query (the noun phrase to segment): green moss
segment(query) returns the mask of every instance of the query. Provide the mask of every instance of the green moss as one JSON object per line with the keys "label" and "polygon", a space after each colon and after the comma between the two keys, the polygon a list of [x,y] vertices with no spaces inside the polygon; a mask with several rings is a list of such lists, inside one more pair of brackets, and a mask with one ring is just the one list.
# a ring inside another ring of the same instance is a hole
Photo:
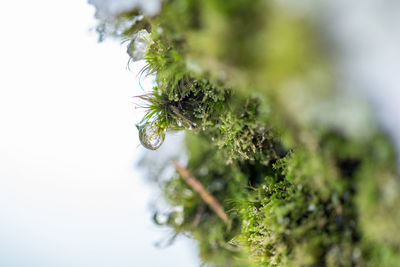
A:
{"label": "green moss", "polygon": [[[187,168],[223,206],[232,220],[232,226],[228,227],[177,174],[161,185],[165,199],[174,208],[172,212],[158,211],[155,217],[156,221],[171,228],[177,233],[187,234],[198,241],[200,256],[205,263],[219,266],[400,266],[400,190],[394,150],[390,141],[368,115],[372,127],[366,129],[368,134],[351,135],[346,132],[346,122],[325,123],[319,107],[339,95],[328,49],[307,17],[298,17],[283,6],[271,1],[170,0],[164,1],[161,13],[153,18],[145,17],[141,23],[133,22],[137,13],[125,14],[123,20],[132,19],[131,25],[123,31],[123,37],[129,39],[140,28],[150,30],[153,42],[146,54],[146,71],[156,74],[156,85],[153,93],[142,97],[146,102],[147,114],[143,120],[154,122],[159,131],[186,130],[186,147],[189,159]],[[163,214],[167,219],[161,222],[157,217]]]}

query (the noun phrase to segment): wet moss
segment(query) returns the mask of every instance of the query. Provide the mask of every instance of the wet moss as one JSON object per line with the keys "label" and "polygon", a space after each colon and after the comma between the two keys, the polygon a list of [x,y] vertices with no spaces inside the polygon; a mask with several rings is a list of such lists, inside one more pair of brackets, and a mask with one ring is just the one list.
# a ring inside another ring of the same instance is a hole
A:
{"label": "wet moss", "polygon": [[[186,130],[187,168],[223,206],[232,220],[232,224],[229,228],[177,174],[161,184],[165,198],[171,206],[181,208],[172,212],[158,211],[157,215],[163,214],[167,219],[158,223],[169,227],[177,233],[189,235],[198,241],[200,256],[205,263],[219,266],[400,266],[400,192],[395,153],[390,140],[375,122],[360,135],[346,133],[346,122],[327,123],[320,107],[339,95],[328,47],[324,47],[313,24],[306,17],[294,14],[278,3],[264,1],[164,0],[161,13],[154,17],[146,17],[141,24],[134,23],[121,34],[128,38],[141,27],[150,31],[153,43],[146,53],[147,71],[156,74],[154,93],[146,97],[148,112],[144,120],[153,120],[162,131]],[[122,19],[129,19],[129,14]]]}

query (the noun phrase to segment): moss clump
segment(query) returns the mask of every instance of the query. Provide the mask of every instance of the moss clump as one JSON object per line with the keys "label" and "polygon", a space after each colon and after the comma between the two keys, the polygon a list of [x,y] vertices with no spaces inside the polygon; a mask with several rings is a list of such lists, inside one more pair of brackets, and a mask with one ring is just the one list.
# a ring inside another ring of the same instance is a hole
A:
{"label": "moss clump", "polygon": [[[129,39],[138,30],[145,29],[151,32],[152,43],[146,53],[147,71],[156,74],[156,85],[152,94],[142,96],[148,112],[143,121],[150,121],[159,132],[186,130],[186,146],[189,159],[187,168],[224,207],[233,223],[229,228],[177,174],[161,184],[165,198],[172,207],[180,207],[171,212],[157,211],[155,221],[170,227],[176,232],[189,235],[198,241],[201,258],[206,264],[218,266],[400,266],[400,188],[396,166],[396,156],[389,140],[369,115],[361,109],[356,110],[366,118],[367,123],[352,124],[329,115],[341,111],[344,107],[334,105],[334,99],[341,100],[339,90],[335,85],[335,76],[330,63],[329,49],[324,45],[315,28],[306,18],[295,15],[286,7],[271,1],[171,0],[164,1],[161,13],[155,17],[146,17],[138,21],[135,12],[124,14],[121,20],[131,22],[120,35]],[[167,218],[160,222],[159,214]]]}

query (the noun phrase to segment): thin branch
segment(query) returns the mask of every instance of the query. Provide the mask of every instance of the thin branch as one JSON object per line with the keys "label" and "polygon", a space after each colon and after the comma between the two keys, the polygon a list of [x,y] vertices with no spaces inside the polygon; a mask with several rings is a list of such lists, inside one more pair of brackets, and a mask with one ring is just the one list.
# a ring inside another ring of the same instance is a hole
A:
{"label": "thin branch", "polygon": [[191,175],[187,169],[183,167],[175,160],[174,161],[174,165],[177,171],[189,186],[200,195],[200,196],[211,208],[217,215],[219,217],[230,227],[231,223],[230,219],[229,218],[225,212],[222,206],[215,197],[212,196],[195,177]]}

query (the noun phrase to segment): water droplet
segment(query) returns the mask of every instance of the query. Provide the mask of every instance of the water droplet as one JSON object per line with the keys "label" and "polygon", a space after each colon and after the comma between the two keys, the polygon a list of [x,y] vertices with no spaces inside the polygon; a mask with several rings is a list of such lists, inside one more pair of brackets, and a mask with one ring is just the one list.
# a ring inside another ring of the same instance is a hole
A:
{"label": "water droplet", "polygon": [[137,125],[137,126],[139,133],[139,139],[142,145],[146,148],[151,150],[155,150],[159,148],[163,143],[165,138],[165,133],[152,123],[148,122],[141,125]]}
{"label": "water droplet", "polygon": [[136,61],[144,59],[146,52],[148,48],[152,43],[153,42],[151,39],[150,35],[145,29],[138,31],[135,35],[134,39],[129,43],[127,50],[127,52],[134,62],[135,61]]}
{"label": "water droplet", "polygon": [[311,212],[315,210],[316,209],[316,205],[315,204],[311,204],[310,206],[309,204],[308,211],[310,211]]}

